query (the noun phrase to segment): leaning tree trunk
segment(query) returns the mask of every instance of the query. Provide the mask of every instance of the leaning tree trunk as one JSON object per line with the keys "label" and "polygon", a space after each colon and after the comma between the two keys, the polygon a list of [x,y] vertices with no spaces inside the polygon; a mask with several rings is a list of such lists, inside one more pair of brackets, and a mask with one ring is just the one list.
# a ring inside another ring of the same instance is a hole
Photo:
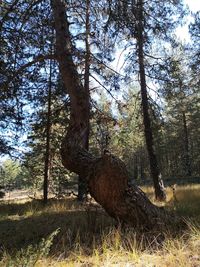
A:
{"label": "leaning tree trunk", "polygon": [[143,9],[143,0],[139,0],[138,3],[138,10],[137,15],[138,13],[137,36],[138,51],[139,71],[140,80],[141,94],[142,102],[143,116],[144,128],[146,143],[149,159],[151,174],[153,180],[156,199],[162,201],[166,199],[166,196],[163,183],[159,173],[157,158],[155,153],[153,137],[151,126],[151,123],[149,113],[149,106],[147,92],[146,77],[145,73],[144,56],[144,38],[143,34],[144,30],[143,22],[144,24]]}
{"label": "leaning tree trunk", "polygon": [[143,192],[137,186],[128,186],[128,173],[124,163],[119,159],[111,155],[106,154],[101,157],[97,158],[87,151],[84,147],[84,142],[89,119],[90,108],[88,95],[80,81],[78,73],[72,57],[73,51],[69,29],[69,23],[66,14],[66,5],[64,0],[51,0],[55,24],[56,36],[56,46],[57,50],[56,55],[63,81],[70,97],[71,109],[70,124],[66,135],[62,143],[61,152],[62,160],[64,165],[67,169],[80,175],[88,181],[90,193],[98,203],[100,203],[107,213],[118,220],[133,226],[141,226],[146,229],[160,229],[161,226],[168,224],[171,220],[164,210],[157,207],[151,203]]}

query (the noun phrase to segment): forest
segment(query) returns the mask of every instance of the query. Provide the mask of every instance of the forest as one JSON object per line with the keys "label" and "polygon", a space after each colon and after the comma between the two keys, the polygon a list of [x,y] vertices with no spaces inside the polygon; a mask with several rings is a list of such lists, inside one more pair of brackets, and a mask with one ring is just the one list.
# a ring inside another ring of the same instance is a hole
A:
{"label": "forest", "polygon": [[154,267],[200,266],[200,88],[200,5],[193,0],[189,2],[185,0],[146,1],[142,0],[110,0],[106,1],[86,0],[82,1],[64,0],[2,0],[0,4],[0,266],[111,266],[122,267],[137,266]]}

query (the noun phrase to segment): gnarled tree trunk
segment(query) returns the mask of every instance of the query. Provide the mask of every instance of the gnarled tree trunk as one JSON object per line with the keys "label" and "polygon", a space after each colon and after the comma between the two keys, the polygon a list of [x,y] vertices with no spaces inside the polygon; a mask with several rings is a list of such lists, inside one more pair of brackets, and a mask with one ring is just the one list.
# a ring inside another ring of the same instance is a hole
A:
{"label": "gnarled tree trunk", "polygon": [[169,216],[161,209],[152,204],[141,190],[137,186],[128,186],[128,173],[124,163],[119,159],[111,155],[106,154],[98,158],[95,157],[84,148],[85,146],[84,142],[88,127],[90,106],[89,105],[89,96],[81,82],[75,65],[72,57],[73,51],[69,29],[69,22],[67,21],[66,10],[67,7],[64,0],[51,0],[55,23],[56,37],[56,55],[64,84],[70,97],[71,105],[71,111],[70,124],[66,135],[62,143],[61,153],[64,166],[69,170],[78,174],[86,178],[89,185],[90,193],[98,203],[100,203],[107,213],[118,220],[133,226],[141,226],[146,229],[151,229],[155,227],[158,229],[169,222]]}

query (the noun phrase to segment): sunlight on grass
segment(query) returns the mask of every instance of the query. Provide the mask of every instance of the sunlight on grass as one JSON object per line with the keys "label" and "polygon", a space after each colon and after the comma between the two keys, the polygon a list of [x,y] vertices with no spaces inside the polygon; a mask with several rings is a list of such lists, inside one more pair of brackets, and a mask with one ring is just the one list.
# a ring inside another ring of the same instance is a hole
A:
{"label": "sunlight on grass", "polygon": [[[194,185],[190,186],[177,186],[175,193],[175,199],[171,187],[167,188],[167,201],[161,204],[166,206],[169,211],[175,212],[183,217],[187,225],[187,229],[182,229],[178,232],[165,232],[165,241],[161,244],[157,243],[155,235],[138,233],[128,228],[121,230],[120,227],[116,228],[114,222],[99,206],[87,204],[80,204],[73,198],[69,198],[58,200],[50,200],[47,206],[44,206],[42,202],[35,200],[31,201],[9,202],[0,202],[0,212],[1,216],[0,223],[0,237],[1,255],[0,266],[60,266],[58,267],[67,266],[81,267],[92,266],[103,267],[107,266],[124,267],[149,267],[153,266],[158,267],[196,267],[200,266],[200,185]],[[143,189],[154,202],[153,189],[145,186]]]}

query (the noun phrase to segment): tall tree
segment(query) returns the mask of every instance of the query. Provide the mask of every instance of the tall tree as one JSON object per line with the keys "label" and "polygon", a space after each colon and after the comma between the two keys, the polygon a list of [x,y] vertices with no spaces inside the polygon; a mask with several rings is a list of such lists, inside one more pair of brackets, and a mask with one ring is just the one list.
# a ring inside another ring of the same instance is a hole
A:
{"label": "tall tree", "polygon": [[[48,12],[48,5],[45,3],[38,8],[39,1],[30,1],[24,0],[22,1],[4,1],[1,6],[0,37],[1,48],[0,51],[0,83],[2,89],[0,99],[2,105],[4,109],[0,115],[1,122],[0,126],[2,133],[6,131],[4,142],[6,145],[6,153],[10,148],[14,148],[16,153],[21,144],[17,146],[13,141],[14,140],[13,136],[17,137],[19,141],[25,130],[27,130],[28,121],[27,117],[32,112],[29,105],[31,100],[32,104],[36,97],[42,99],[44,95],[44,90],[43,83],[45,79],[44,75],[45,71],[39,71],[44,67],[43,63],[45,58],[49,57],[45,55],[49,49],[49,34],[51,27],[49,27],[50,23],[47,23],[49,17]],[[38,110],[39,105],[35,105],[34,111]],[[44,35],[47,42],[44,46]],[[35,66],[33,68],[33,62],[35,62]],[[12,138],[8,137],[12,134]],[[45,18],[44,14],[48,15]]]}
{"label": "tall tree", "polygon": [[188,123],[189,119],[188,116],[190,112],[191,98],[195,95],[191,85],[191,72],[189,68],[189,58],[186,53],[186,47],[180,43],[178,46],[171,51],[171,55],[168,55],[168,59],[166,59],[166,66],[165,79],[161,83],[162,89],[160,90],[165,98],[166,104],[168,108],[168,118],[170,118],[170,112],[172,112],[171,116],[175,120],[176,118],[176,125],[181,127],[176,131],[179,136],[179,140],[181,141],[181,145],[182,151],[180,151],[181,155],[179,158],[182,158],[182,166],[185,175],[190,176],[192,175],[191,163],[190,142],[190,136],[188,127]]}
{"label": "tall tree", "polygon": [[[110,5],[110,20],[118,31],[123,35],[123,34],[128,38],[129,42],[127,46],[129,49],[128,57],[129,61],[127,71],[130,75],[131,71],[139,74],[139,80],[141,91],[141,100],[143,111],[143,117],[145,137],[149,158],[152,179],[154,183],[155,195],[158,200],[164,200],[166,197],[159,169],[156,155],[154,145],[149,108],[149,99],[147,87],[147,78],[152,77],[151,72],[155,65],[159,65],[159,57],[152,55],[152,46],[157,39],[169,40],[170,38],[169,30],[173,30],[176,26],[180,17],[184,13],[182,1],[166,1],[162,3],[156,0],[149,2],[141,0],[131,1],[122,1],[118,0],[116,1],[109,1]],[[155,62],[151,62],[153,58]]]}
{"label": "tall tree", "polygon": [[152,204],[141,190],[135,186],[127,186],[128,174],[124,163],[115,157],[111,155],[106,154],[99,158],[96,158],[84,149],[84,142],[86,134],[90,111],[89,99],[84,87],[81,83],[73,58],[71,37],[69,29],[69,23],[66,16],[66,12],[67,4],[61,0],[52,0],[51,3],[55,21],[56,39],[56,50],[58,63],[62,78],[70,98],[71,109],[70,122],[67,134],[62,143],[61,153],[64,166],[72,171],[82,175],[88,179],[89,187],[91,195],[101,204],[110,215],[119,220],[137,226],[141,225],[143,228],[159,227],[169,219],[165,212]]}
{"label": "tall tree", "polygon": [[49,73],[48,93],[48,100],[47,109],[48,109],[47,113],[46,132],[46,145],[45,160],[44,173],[43,192],[43,199],[45,204],[47,203],[48,197],[48,186],[50,178],[51,166],[51,149],[50,145],[51,133],[51,119],[52,113],[51,115],[52,103],[52,60],[50,60]]}
{"label": "tall tree", "polygon": [[153,136],[152,132],[151,123],[149,112],[149,105],[147,91],[147,86],[145,69],[144,56],[144,46],[145,41],[144,26],[145,21],[144,18],[144,4],[143,0],[139,0],[137,4],[135,14],[137,14],[136,19],[136,36],[138,47],[138,52],[137,50],[138,55],[139,69],[140,80],[141,94],[143,113],[143,117],[145,136],[147,148],[149,156],[150,167],[151,171],[151,175],[153,179],[156,199],[161,201],[166,199],[166,194],[164,190],[163,183],[160,176],[160,172],[158,166],[157,158],[155,153]]}
{"label": "tall tree", "polygon": [[[199,11],[195,14],[194,15],[194,22],[189,25],[189,28],[192,39],[192,46],[189,48],[193,50],[194,54],[193,59],[191,63],[191,65],[194,71],[195,76],[198,75],[198,74],[200,70],[199,64],[200,62],[200,54],[199,50],[200,42],[200,11]],[[196,78],[198,79],[197,76]]]}
{"label": "tall tree", "polygon": [[[84,86],[86,93],[88,96],[89,99],[90,81],[90,62],[91,58],[90,45],[90,4],[91,6],[90,0],[86,0],[85,5],[85,30],[85,53],[84,80]],[[78,200],[82,201],[87,197],[87,193],[88,187],[85,179],[79,175],[78,188]],[[89,117],[85,136],[85,149],[88,150],[89,148],[89,134],[90,128]]]}

